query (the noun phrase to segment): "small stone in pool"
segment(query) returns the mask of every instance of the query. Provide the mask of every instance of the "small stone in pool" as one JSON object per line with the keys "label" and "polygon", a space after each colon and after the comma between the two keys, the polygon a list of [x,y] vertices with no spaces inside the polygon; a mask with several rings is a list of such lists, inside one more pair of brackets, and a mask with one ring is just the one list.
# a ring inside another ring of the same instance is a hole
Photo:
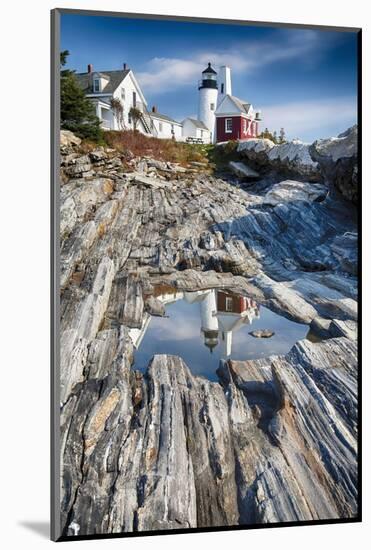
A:
{"label": "small stone in pool", "polygon": [[146,312],[153,316],[164,317],[166,316],[166,313],[164,304],[158,299],[152,296],[150,296],[145,300],[145,304],[144,307]]}
{"label": "small stone in pool", "polygon": [[275,333],[273,331],[266,329],[262,330],[256,330],[249,332],[250,335],[256,338],[268,338],[272,337]]}

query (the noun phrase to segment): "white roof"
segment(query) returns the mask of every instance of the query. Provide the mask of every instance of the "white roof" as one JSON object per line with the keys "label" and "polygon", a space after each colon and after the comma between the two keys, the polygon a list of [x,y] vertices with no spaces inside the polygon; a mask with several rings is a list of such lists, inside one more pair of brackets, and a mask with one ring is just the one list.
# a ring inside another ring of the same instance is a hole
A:
{"label": "white roof", "polygon": [[187,118],[183,120],[182,124],[184,124],[184,122],[189,121],[195,126],[203,130],[210,131],[207,127],[202,121],[188,117]]}
{"label": "white roof", "polygon": [[215,112],[216,116],[223,114],[229,114],[236,113],[241,114],[241,113],[246,115],[253,114],[253,108],[252,104],[238,98],[234,96],[227,94],[223,99],[217,108]]}

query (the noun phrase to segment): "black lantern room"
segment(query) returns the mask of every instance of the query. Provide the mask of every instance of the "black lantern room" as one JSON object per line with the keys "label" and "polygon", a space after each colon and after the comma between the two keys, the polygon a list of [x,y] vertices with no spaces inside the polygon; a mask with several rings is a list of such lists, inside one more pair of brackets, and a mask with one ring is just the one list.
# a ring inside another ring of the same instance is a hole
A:
{"label": "black lantern room", "polygon": [[213,330],[209,330],[207,331],[203,331],[204,333],[204,342],[205,346],[209,348],[210,352],[211,353],[212,353],[214,348],[218,345],[218,331]]}
{"label": "black lantern room", "polygon": [[202,79],[199,83],[199,89],[202,88],[212,88],[216,89],[218,88],[217,83],[217,72],[211,67],[211,63],[209,62],[207,67],[202,73]]}

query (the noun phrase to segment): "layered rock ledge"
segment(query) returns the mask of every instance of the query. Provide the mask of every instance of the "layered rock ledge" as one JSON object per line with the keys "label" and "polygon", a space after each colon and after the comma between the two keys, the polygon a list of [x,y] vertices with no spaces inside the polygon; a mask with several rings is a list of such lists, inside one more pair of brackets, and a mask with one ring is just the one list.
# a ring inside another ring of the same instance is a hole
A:
{"label": "layered rock ledge", "polygon": [[[61,233],[61,522],[64,535],[108,533],[355,517],[357,513],[357,224],[352,205],[328,193],[326,181],[314,183],[289,179],[274,183],[269,179],[244,189],[214,176],[202,166],[181,166],[145,158],[130,158],[129,163],[112,150],[102,148],[82,154],[79,143],[65,137],[62,150]],[[249,361],[224,361],[218,368],[219,383],[192,375],[192,367],[177,356],[154,355],[144,375],[133,368],[133,343],[128,331],[141,327],[146,314],[164,314],[153,296],[153,289],[160,285],[186,291],[213,288],[228,289],[250,297],[287,318],[310,325],[312,338],[299,341],[288,354]]]}

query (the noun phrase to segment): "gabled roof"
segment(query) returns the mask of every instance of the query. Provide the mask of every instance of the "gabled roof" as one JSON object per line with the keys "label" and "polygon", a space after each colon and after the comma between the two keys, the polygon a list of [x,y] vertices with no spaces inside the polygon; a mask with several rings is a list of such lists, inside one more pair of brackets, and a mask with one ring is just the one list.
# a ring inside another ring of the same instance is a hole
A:
{"label": "gabled roof", "polygon": [[77,79],[80,86],[86,94],[94,93],[93,90],[93,82],[92,75],[97,74],[102,77],[108,80],[108,82],[104,89],[101,93],[105,93],[109,94],[113,93],[120,84],[129,73],[130,69],[125,70],[107,71],[100,73],[101,72],[87,73],[74,73]]}
{"label": "gabled roof", "polygon": [[198,128],[209,131],[209,130],[205,124],[201,121],[191,118],[190,119],[189,117],[184,120],[188,120],[192,123]]}
{"label": "gabled roof", "polygon": [[219,105],[216,110],[216,115],[218,115],[221,108],[223,104],[227,101],[231,101],[232,103],[239,112],[247,114],[249,113],[251,107],[252,107],[251,103],[247,103],[247,102],[236,97],[228,94],[227,93]]}
{"label": "gabled roof", "polygon": [[158,119],[173,123],[180,124],[179,122],[166,115],[157,112],[157,111],[155,112],[151,112],[150,114],[152,118],[158,118]]}
{"label": "gabled roof", "polygon": [[232,101],[234,102],[238,109],[242,112],[248,113],[250,109],[251,105],[251,104],[244,101],[234,96],[229,96]]}

